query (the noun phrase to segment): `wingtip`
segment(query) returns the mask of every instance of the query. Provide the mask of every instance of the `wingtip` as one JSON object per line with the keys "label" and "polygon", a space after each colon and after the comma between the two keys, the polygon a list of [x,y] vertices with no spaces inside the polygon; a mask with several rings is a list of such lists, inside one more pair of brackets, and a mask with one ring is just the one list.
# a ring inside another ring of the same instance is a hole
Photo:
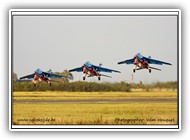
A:
{"label": "wingtip", "polygon": [[114,72],[121,73],[120,71],[116,71]]}
{"label": "wingtip", "polygon": [[120,61],[122,62],[118,62],[118,64],[128,64],[127,61]]}

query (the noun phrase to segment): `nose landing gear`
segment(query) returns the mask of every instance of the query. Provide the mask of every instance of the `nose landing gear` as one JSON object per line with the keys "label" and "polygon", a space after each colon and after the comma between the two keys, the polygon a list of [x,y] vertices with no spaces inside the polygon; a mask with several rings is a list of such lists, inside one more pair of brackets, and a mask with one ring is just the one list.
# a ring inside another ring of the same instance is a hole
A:
{"label": "nose landing gear", "polygon": [[99,75],[98,79],[100,82],[101,79]]}
{"label": "nose landing gear", "polygon": [[87,79],[86,78],[86,74],[83,75],[83,80]]}
{"label": "nose landing gear", "polygon": [[51,81],[47,81],[47,82],[51,88],[52,83],[51,85]]}
{"label": "nose landing gear", "polygon": [[38,82],[36,81],[38,80],[33,79],[32,80],[34,86],[35,88]]}
{"label": "nose landing gear", "polygon": [[51,81],[49,84],[50,88],[52,84],[51,85]]}

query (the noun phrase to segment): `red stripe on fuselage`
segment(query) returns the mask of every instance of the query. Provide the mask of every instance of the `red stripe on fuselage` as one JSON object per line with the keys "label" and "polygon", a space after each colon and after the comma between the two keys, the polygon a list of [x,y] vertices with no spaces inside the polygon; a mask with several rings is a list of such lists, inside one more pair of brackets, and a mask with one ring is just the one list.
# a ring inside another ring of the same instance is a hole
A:
{"label": "red stripe on fuselage", "polygon": [[144,61],[139,58],[135,56],[134,59],[134,65],[135,65],[141,68],[148,68],[148,63],[145,61]]}
{"label": "red stripe on fuselage", "polygon": [[89,68],[85,66],[83,66],[83,73],[84,73],[90,76],[100,76],[100,73],[99,73],[95,70],[93,68]]}
{"label": "red stripe on fuselage", "polygon": [[41,79],[43,81],[47,82],[51,81],[46,77],[38,74],[35,74],[34,79],[35,80],[41,81],[39,80]]}

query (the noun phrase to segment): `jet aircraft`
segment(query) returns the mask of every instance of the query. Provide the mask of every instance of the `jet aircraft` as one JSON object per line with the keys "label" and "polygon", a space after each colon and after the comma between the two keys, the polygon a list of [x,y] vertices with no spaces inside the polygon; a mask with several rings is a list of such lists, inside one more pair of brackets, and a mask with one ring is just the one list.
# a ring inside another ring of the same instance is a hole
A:
{"label": "jet aircraft", "polygon": [[65,76],[54,74],[51,72],[45,72],[39,69],[36,69],[33,74],[27,75],[20,78],[20,80],[25,79],[23,80],[29,79],[27,80],[32,80],[33,84],[34,82],[35,87],[37,83],[43,81],[48,83],[49,85],[50,86],[51,86],[51,82],[52,82],[51,78],[66,78]]}
{"label": "jet aircraft", "polygon": [[134,74],[136,70],[147,69],[149,70],[149,73],[151,73],[151,69],[157,70],[161,71],[162,70],[154,67],[152,67],[148,64],[155,64],[160,65],[164,64],[168,65],[172,65],[172,64],[158,60],[153,59],[149,56],[150,57],[145,57],[139,53],[137,53],[132,59],[128,59],[117,63],[120,64],[133,64],[135,65],[133,69]]}
{"label": "jet aircraft", "polygon": [[99,73],[102,72],[107,72],[111,73],[112,72],[116,72],[120,73],[120,71],[110,69],[106,68],[103,68],[101,63],[100,65],[99,63],[99,66],[94,65],[89,62],[84,63],[81,67],[80,67],[69,70],[69,72],[74,72],[74,71],[78,72],[82,72],[84,73],[83,78],[84,81],[86,77],[87,74],[89,78],[90,77],[97,76],[99,81],[100,81],[102,75],[103,76],[111,78],[110,76]]}

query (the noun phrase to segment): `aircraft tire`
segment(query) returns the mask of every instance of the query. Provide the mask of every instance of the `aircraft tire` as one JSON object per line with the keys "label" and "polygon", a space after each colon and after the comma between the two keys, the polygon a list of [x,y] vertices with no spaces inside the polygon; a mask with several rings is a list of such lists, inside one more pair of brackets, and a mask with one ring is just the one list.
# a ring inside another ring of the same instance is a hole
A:
{"label": "aircraft tire", "polygon": [[101,79],[99,76],[98,78],[99,82]]}
{"label": "aircraft tire", "polygon": [[149,73],[151,73],[151,69],[149,69]]}
{"label": "aircraft tire", "polygon": [[83,80],[85,80],[85,77],[83,77]]}
{"label": "aircraft tire", "polygon": [[135,73],[135,69],[133,69],[133,73]]}

